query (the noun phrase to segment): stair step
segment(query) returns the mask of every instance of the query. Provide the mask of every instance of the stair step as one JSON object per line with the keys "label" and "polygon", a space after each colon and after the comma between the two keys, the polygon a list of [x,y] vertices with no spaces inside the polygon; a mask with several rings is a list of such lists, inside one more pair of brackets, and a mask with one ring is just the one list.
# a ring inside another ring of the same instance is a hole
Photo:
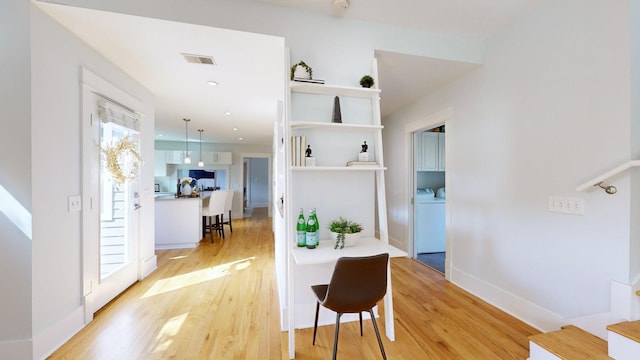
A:
{"label": "stair step", "polygon": [[608,355],[608,346],[606,341],[590,333],[572,325],[568,325],[557,331],[530,336],[529,340],[560,359],[611,359]]}
{"label": "stair step", "polygon": [[618,360],[636,360],[639,358],[638,354],[640,354],[640,321],[628,321],[607,326],[608,334],[609,355]]}
{"label": "stair step", "polygon": [[610,325],[607,326],[607,330],[614,332],[620,335],[630,339],[636,342],[640,342],[640,320],[635,321],[628,321]]}

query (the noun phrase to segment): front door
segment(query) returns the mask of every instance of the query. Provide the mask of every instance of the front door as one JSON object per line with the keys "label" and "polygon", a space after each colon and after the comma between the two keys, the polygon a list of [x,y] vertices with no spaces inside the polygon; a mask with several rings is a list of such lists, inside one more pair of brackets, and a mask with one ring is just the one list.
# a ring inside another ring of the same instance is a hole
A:
{"label": "front door", "polygon": [[136,116],[135,114],[103,99],[86,87],[83,93],[83,112],[86,126],[83,131],[84,152],[83,157],[84,194],[86,206],[83,215],[85,294],[85,321],[90,321],[94,313],[135,282],[138,277],[138,222],[138,194],[139,180],[132,172],[136,160],[134,152],[139,148],[139,135],[137,131],[126,126],[127,121],[118,121],[119,118]]}

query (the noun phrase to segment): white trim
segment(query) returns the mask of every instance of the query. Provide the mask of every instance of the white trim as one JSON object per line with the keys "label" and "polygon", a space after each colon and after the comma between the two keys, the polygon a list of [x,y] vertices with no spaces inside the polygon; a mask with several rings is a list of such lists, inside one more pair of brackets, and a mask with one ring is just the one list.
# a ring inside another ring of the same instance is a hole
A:
{"label": "white trim", "polygon": [[[244,166],[246,158],[266,158],[268,161],[268,170],[267,179],[269,183],[268,188],[268,193],[267,202],[263,204],[251,204],[252,206],[257,207],[268,207],[268,216],[272,218],[273,207],[268,205],[273,203],[273,168],[272,170],[273,163],[272,154],[268,153],[240,153],[242,167]],[[240,193],[243,194],[243,190],[242,188],[245,182],[244,175],[244,170],[241,168],[242,179]]]}
{"label": "white trim", "polygon": [[566,325],[566,320],[560,316],[534,303],[515,295],[462,271],[457,268],[452,266],[450,270],[450,276],[451,282],[499,309],[515,317],[541,331],[546,332],[558,330],[562,325]]}
{"label": "white trim", "polygon": [[[49,356],[81,330],[85,326],[84,317],[84,307],[82,306],[77,308],[66,317],[46,329],[41,333],[33,337],[33,359],[43,359]],[[8,354],[2,352],[4,357]],[[9,356],[6,358],[14,358]]]}
{"label": "white trim", "polygon": [[[453,116],[453,108],[448,107],[424,118],[406,124],[404,128],[404,133],[406,147],[405,166],[407,170],[405,194],[412,194],[406,198],[414,199],[414,201],[408,201],[407,206],[408,231],[407,238],[407,252],[409,257],[413,257],[415,244],[414,237],[414,230],[416,182],[417,182],[414,156],[415,152],[414,145],[414,132],[425,130],[445,124],[445,128],[450,123]],[[445,177],[445,186],[449,193],[451,173],[451,156],[449,156],[451,138],[450,131],[447,131],[445,137],[446,168]],[[447,236],[446,246],[445,269],[445,279],[450,280],[451,260],[453,256],[451,249],[451,237]],[[445,229],[450,229],[451,213],[451,205],[447,202],[446,209]]]}

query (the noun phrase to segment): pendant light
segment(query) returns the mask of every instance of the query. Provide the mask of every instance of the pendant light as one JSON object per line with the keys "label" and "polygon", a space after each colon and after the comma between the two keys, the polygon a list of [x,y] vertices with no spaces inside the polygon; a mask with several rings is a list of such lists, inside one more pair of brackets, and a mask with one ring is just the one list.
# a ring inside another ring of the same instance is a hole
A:
{"label": "pendant light", "polygon": [[185,153],[184,162],[185,164],[189,164],[191,163],[191,159],[189,155],[188,144],[188,124],[190,120],[191,119],[183,118],[184,122],[185,120],[186,138],[185,136],[186,149]]}
{"label": "pendant light", "polygon": [[201,129],[198,129],[198,131],[200,134],[200,154],[199,159],[200,159],[198,163],[198,167],[204,167],[204,163],[202,159],[202,132],[205,130]]}

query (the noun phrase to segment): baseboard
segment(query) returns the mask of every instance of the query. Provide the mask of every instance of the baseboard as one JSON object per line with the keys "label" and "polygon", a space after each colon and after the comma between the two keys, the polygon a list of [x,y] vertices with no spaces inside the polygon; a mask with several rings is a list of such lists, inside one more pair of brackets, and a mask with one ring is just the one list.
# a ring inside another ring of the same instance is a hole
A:
{"label": "baseboard", "polygon": [[198,247],[199,243],[177,243],[175,244],[164,244],[160,245],[156,244],[155,249],[156,250],[161,250],[182,249],[186,249]]}
{"label": "baseboard", "polygon": [[558,330],[561,326],[566,324],[564,318],[536,304],[515,295],[460,270],[454,267],[451,267],[450,281],[456,285],[473,294],[479,297],[484,301],[511,315],[543,332]]}
{"label": "baseboard", "polygon": [[34,358],[32,356],[32,342],[29,338],[28,340],[22,340],[4,341],[0,342],[0,354],[2,354],[2,359],[9,360],[21,360]]}
{"label": "baseboard", "polygon": [[[408,252],[407,248],[407,244],[405,242],[399,241],[391,237],[389,237],[389,243],[390,245],[395,247],[406,252]],[[377,235],[379,239],[379,234],[377,234]]]}
{"label": "baseboard", "polygon": [[81,330],[85,326],[84,319],[84,306],[79,307],[65,318],[53,325],[49,327],[36,336],[34,336],[33,343],[33,359],[44,359],[51,354]]}
{"label": "baseboard", "polygon": [[140,261],[139,271],[140,277],[139,281],[140,280],[144,279],[154,271],[157,269],[157,257],[154,253],[154,255]]}
{"label": "baseboard", "polygon": [[592,315],[572,318],[566,318],[564,323],[574,325],[604,340],[608,340],[608,332],[606,328],[609,324],[620,322],[625,320],[621,319],[613,319],[610,313],[606,313],[596,314]]}

